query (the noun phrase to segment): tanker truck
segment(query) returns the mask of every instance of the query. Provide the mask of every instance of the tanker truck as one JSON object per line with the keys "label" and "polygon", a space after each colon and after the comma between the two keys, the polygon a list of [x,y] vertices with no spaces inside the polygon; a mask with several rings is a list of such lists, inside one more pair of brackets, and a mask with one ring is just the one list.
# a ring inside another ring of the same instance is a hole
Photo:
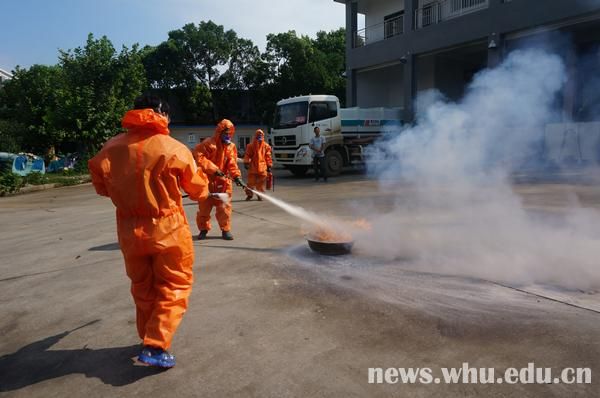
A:
{"label": "tanker truck", "polygon": [[318,126],[325,139],[325,159],[328,175],[338,175],[344,168],[364,166],[364,149],[384,133],[400,132],[402,108],[340,108],[338,97],[331,95],[306,95],[281,100],[277,102],[275,117],[270,137],[275,163],[281,165],[297,176],[303,176],[312,166],[312,155],[308,145],[314,134],[314,128]]}

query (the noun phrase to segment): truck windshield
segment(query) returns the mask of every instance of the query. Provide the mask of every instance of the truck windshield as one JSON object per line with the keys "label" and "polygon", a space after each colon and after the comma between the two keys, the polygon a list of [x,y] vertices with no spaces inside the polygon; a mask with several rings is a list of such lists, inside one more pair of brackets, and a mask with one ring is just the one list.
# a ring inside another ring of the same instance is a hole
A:
{"label": "truck windshield", "polygon": [[275,129],[290,128],[307,123],[308,103],[306,100],[301,102],[291,103],[277,106],[275,117],[274,126]]}

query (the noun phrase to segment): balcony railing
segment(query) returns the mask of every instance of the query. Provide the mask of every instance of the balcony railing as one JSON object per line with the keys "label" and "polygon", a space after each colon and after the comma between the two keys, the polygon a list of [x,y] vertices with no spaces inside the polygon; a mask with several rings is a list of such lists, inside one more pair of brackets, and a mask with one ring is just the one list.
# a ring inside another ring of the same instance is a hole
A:
{"label": "balcony railing", "polygon": [[484,9],[489,7],[489,0],[444,0],[442,1],[434,1],[424,5],[415,11],[415,25],[418,29],[470,13]]}
{"label": "balcony railing", "polygon": [[354,38],[353,48],[359,47],[363,46],[399,35],[404,32],[404,16],[400,14],[400,16],[386,20],[385,22],[373,25],[357,31]]}

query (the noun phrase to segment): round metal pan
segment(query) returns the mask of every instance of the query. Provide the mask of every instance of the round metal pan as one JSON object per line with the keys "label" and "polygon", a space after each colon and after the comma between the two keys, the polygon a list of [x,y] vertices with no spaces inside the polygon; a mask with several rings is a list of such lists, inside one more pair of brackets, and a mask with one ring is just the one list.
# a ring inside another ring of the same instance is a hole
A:
{"label": "round metal pan", "polygon": [[350,253],[354,243],[353,241],[345,242],[326,242],[314,240],[307,237],[308,244],[311,250],[317,253],[324,255],[341,255]]}

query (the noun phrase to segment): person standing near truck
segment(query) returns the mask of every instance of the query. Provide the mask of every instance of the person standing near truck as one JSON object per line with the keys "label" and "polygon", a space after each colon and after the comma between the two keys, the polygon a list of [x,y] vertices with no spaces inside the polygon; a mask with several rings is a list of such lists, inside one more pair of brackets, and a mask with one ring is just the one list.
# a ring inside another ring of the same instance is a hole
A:
{"label": "person standing near truck", "polygon": [[169,136],[167,107],[158,96],[148,95],[136,98],[134,109],[127,112],[122,120],[122,127],[128,131],[120,134],[106,142],[101,151],[87,162],[96,192],[100,195],[110,197],[116,208],[118,242],[124,257],[126,272],[131,281],[131,293],[135,301],[137,331],[144,344],[137,360],[149,365],[167,368],[175,366],[175,357],[167,351],[177,328],[187,308],[189,296],[192,288],[194,255],[192,237],[182,204],[181,187],[194,201],[208,198],[208,180],[205,174],[197,168],[194,158],[187,147]]}
{"label": "person standing near truck", "polygon": [[[246,148],[244,159],[244,166],[248,171],[248,187],[259,192],[265,192],[265,187],[267,178],[271,170],[273,163],[271,153],[271,146],[264,141],[264,132],[259,128],[255,133],[253,140]],[[251,200],[253,195],[252,191],[247,190],[246,195],[246,199],[247,201]],[[257,194],[259,202],[262,200],[261,196]]]}
{"label": "person standing near truck", "polygon": [[324,145],[326,141],[325,138],[320,135],[320,128],[317,126],[313,129],[315,136],[311,138],[310,142],[309,147],[312,151],[313,161],[315,173],[315,181],[318,181],[321,176],[324,182],[327,182],[326,166],[324,149]]}

